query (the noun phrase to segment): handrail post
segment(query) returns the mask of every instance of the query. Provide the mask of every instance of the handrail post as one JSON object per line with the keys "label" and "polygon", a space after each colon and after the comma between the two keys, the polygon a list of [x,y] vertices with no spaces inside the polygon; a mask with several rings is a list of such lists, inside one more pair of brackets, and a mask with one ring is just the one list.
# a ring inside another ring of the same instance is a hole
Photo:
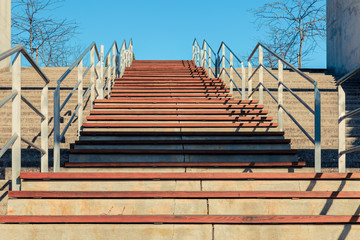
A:
{"label": "handrail post", "polygon": [[207,45],[205,41],[204,43],[204,53],[203,66],[205,70],[207,66]]}
{"label": "handrail post", "polygon": [[233,82],[231,81],[234,81],[233,75],[234,71],[233,66],[233,55],[231,51],[230,53],[230,82],[229,80],[230,84],[229,83],[230,90],[230,94],[233,94]]}
{"label": "handrail post", "polygon": [[202,48],[200,51],[200,66],[198,67],[203,67],[204,65],[204,51]]}
{"label": "handrail post", "polygon": [[[224,70],[226,65],[225,64],[226,59],[225,58],[225,46],[226,45],[222,44],[222,67]],[[222,77],[221,75],[220,77]]]}
{"label": "handrail post", "polygon": [[209,46],[208,51],[208,64],[209,68],[208,71],[209,79],[211,76],[211,50]]}
{"label": "handrail post", "polygon": [[242,82],[242,100],[246,100],[246,81],[245,83],[246,77],[246,73],[243,62],[241,62],[242,74],[242,80],[241,78]]}
{"label": "handrail post", "polygon": [[[116,77],[116,47],[117,46],[113,45],[113,49],[112,64],[113,65],[112,72],[111,87],[112,87]],[[109,90],[109,98],[110,96],[110,91],[112,90]]]}
{"label": "handrail post", "polygon": [[197,43],[197,64],[195,65],[200,66],[200,48]]}
{"label": "handrail post", "polygon": [[93,105],[95,98],[95,46],[93,46],[90,53],[90,63],[91,67],[90,74],[90,82],[91,86],[90,95],[90,110],[93,110]]}
{"label": "handrail post", "polygon": [[213,77],[218,78],[219,72],[218,68],[219,70],[219,56],[217,56],[219,55],[215,56],[215,76]]}
{"label": "handrail post", "polygon": [[108,70],[107,75],[107,87],[108,93],[107,97],[109,100],[110,96],[111,82],[111,58],[110,53],[107,58],[107,66]]}
{"label": "handrail post", "polygon": [[100,50],[101,48],[100,53],[100,75],[98,81],[98,92],[99,96],[98,97],[99,99],[103,99],[104,98],[103,91],[104,93],[103,88],[103,73],[104,69],[103,71],[104,54],[104,45],[101,45]]}
{"label": "handrail post", "polygon": [[17,138],[12,146],[12,191],[19,191],[21,187],[20,173],[21,167],[21,54],[19,51],[14,58],[12,68],[12,91],[17,91],[17,95],[13,98],[12,103],[12,135],[16,134]]}
{"label": "handrail post", "polygon": [[41,172],[48,172],[48,154],[49,156],[48,147],[48,83],[46,83],[42,90],[41,95],[41,113],[46,117],[43,119],[41,119],[41,148],[45,150],[47,152],[45,153],[41,153]]}
{"label": "handrail post", "polygon": [[346,171],[346,154],[339,154],[343,151],[346,150],[346,123],[345,119],[340,120],[341,117],[345,115],[346,103],[346,94],[341,84],[339,84],[338,87],[338,101],[339,109],[338,136],[338,164],[339,172],[341,173],[345,173]]}
{"label": "handrail post", "polygon": [[[263,49],[261,45],[260,44],[258,51],[259,49],[259,65],[262,65],[263,63]],[[263,104],[263,87],[264,86],[260,85],[259,90],[259,104]],[[259,83],[263,83],[263,68],[264,67],[260,66],[259,71]]]}
{"label": "handrail post", "polygon": [[78,82],[80,82],[79,86],[78,87],[78,107],[79,105],[78,114],[78,136],[80,136],[80,132],[82,127],[83,121],[83,83],[83,60],[81,60],[78,66]]}
{"label": "handrail post", "polygon": [[192,59],[194,62],[195,58],[195,48],[193,44],[192,49]]}
{"label": "handrail post", "polygon": [[54,92],[54,137],[53,156],[53,171],[55,172],[59,172],[60,168],[60,141],[61,143],[60,134],[60,85],[57,85],[57,86]]}
{"label": "handrail post", "polygon": [[[248,91],[251,95],[252,91],[252,77],[250,80],[250,78],[252,74],[252,66],[249,60],[248,65]],[[252,96],[248,99],[252,100]]]}
{"label": "handrail post", "polygon": [[316,82],[314,84],[315,104],[315,130],[315,170],[317,173],[321,173],[321,99],[320,92],[318,88]]}
{"label": "handrail post", "polygon": [[283,104],[283,85],[280,83],[283,83],[283,64],[281,60],[278,60],[278,119],[279,131],[283,131],[283,110],[281,107]]}

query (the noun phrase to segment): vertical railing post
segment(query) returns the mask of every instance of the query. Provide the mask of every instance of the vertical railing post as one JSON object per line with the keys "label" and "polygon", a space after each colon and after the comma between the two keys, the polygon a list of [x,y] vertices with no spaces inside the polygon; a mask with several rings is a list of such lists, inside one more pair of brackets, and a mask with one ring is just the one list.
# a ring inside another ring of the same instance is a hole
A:
{"label": "vertical railing post", "polygon": [[55,172],[59,172],[60,170],[60,141],[61,143],[60,134],[60,84],[58,84],[54,92],[54,140],[53,159],[53,171]]}
{"label": "vertical railing post", "polygon": [[283,131],[283,110],[281,106],[283,105],[283,84],[282,86],[283,80],[283,64],[281,60],[278,60],[278,121],[279,131]]}
{"label": "vertical railing post", "polygon": [[192,60],[195,61],[195,48],[193,44],[192,49]]}
{"label": "vertical railing post", "polygon": [[95,98],[95,46],[93,46],[90,53],[90,65],[92,66],[90,72],[90,82],[91,86],[90,93],[90,110],[93,110],[93,105]]}
{"label": "vertical railing post", "polygon": [[342,151],[346,150],[346,123],[345,119],[340,120],[340,118],[344,116],[345,115],[346,103],[346,94],[341,84],[338,87],[338,102],[339,108],[338,137],[338,164],[339,172],[341,173],[345,173],[346,171],[346,154],[341,154]]}
{"label": "vertical railing post", "polygon": [[19,191],[21,187],[20,173],[21,167],[21,54],[19,51],[14,58],[12,68],[12,91],[17,91],[17,95],[13,98],[12,103],[12,135],[16,134],[17,138],[12,146],[12,191]]}
{"label": "vertical railing post", "polygon": [[242,80],[241,78],[242,82],[242,100],[246,100],[247,96],[246,98],[246,73],[243,62],[241,62],[242,74]]}
{"label": "vertical railing post", "polygon": [[319,89],[317,88],[317,84],[315,81],[314,85],[315,103],[315,121],[314,125],[315,131],[315,145],[314,150],[315,154],[315,170],[317,173],[321,173],[321,98]]}
{"label": "vertical railing post", "polygon": [[83,60],[81,60],[78,65],[78,82],[80,82],[78,88],[78,126],[78,136],[80,136],[80,132],[82,128],[83,120]]}
{"label": "vertical railing post", "polygon": [[[259,52],[259,65],[264,65],[263,64],[263,49],[261,45],[260,45],[258,50]],[[264,86],[260,85],[259,90],[259,104],[263,104],[263,87]],[[259,83],[262,83],[263,85],[263,67],[261,66],[259,68]]]}
{"label": "vertical railing post", "polygon": [[108,93],[107,97],[109,100],[110,96],[111,82],[111,57],[110,55],[112,54],[109,54],[107,58],[107,70],[108,68],[107,77],[107,87]]}
{"label": "vertical railing post", "polygon": [[219,55],[215,56],[215,76],[213,77],[218,78],[219,76],[218,77],[219,73],[219,56],[217,56]]}
{"label": "vertical railing post", "polygon": [[[248,65],[248,93],[251,94],[253,90],[252,89],[252,77],[250,80],[250,78],[252,74],[252,66],[249,60]],[[251,100],[252,100],[252,96],[248,99]]]}
{"label": "vertical railing post", "polygon": [[205,41],[204,43],[204,53],[203,66],[205,70],[207,67],[207,45]]}
{"label": "vertical railing post", "polygon": [[[225,58],[225,46],[226,45],[222,44],[222,68],[223,72],[222,70],[223,73],[226,65],[225,64],[226,59]],[[225,79],[221,76],[219,76],[223,78],[223,80]]]}
{"label": "vertical railing post", "polygon": [[200,48],[198,44],[197,45],[197,64],[195,65],[200,66]]}
{"label": "vertical railing post", "polygon": [[101,99],[105,98],[104,97],[103,90],[103,70],[104,72],[103,68],[104,54],[104,45],[101,45],[100,50],[100,75],[98,79],[98,89],[99,93],[97,94],[99,94],[98,98]]}
{"label": "vertical railing post", "polygon": [[41,148],[45,150],[47,152],[45,153],[41,153],[41,172],[48,172],[48,145],[48,83],[46,83],[42,90],[41,95],[41,112],[44,116],[45,118],[41,120]]}
{"label": "vertical railing post", "polygon": [[[113,66],[112,71],[111,86],[112,87],[116,77],[116,48],[115,44],[113,45],[112,54],[113,54],[112,59],[112,64]],[[110,88],[109,93],[110,95],[111,90]]]}
{"label": "vertical railing post", "polygon": [[200,51],[200,66],[198,67],[203,67],[204,65],[204,51],[202,48]]}
{"label": "vertical railing post", "polygon": [[208,51],[208,67],[209,65],[208,73],[209,79],[211,76],[211,64],[212,66],[211,59],[211,50],[209,46]]}
{"label": "vertical railing post", "polygon": [[230,94],[233,94],[233,90],[234,86],[233,87],[233,82],[232,82],[234,78],[233,75],[234,77],[233,61],[233,55],[231,51],[230,53],[230,78],[229,82]]}

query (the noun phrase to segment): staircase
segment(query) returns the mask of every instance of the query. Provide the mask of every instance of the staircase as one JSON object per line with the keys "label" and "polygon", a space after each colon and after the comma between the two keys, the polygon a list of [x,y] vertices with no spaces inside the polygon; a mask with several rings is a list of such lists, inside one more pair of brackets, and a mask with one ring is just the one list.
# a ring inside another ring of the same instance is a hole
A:
{"label": "staircase", "polygon": [[297,161],[296,150],[291,150],[290,140],[284,138],[284,132],[277,131],[277,125],[256,100],[239,100],[232,98],[222,80],[209,78],[203,69],[195,66],[192,61],[141,61],[137,60],[129,67],[122,78],[116,80],[109,99],[97,100],[83,128],[80,138],[72,147],[69,161],[60,173],[21,173],[22,191],[9,191],[7,215],[0,216],[0,237],[6,239],[206,239],[212,240],[240,239],[358,239],[360,233],[359,204],[360,194],[359,189],[360,174],[316,173],[302,162]]}
{"label": "staircase", "polygon": [[284,139],[284,133],[276,130],[277,124],[272,122],[272,117],[267,116],[267,111],[254,100],[237,100],[233,98],[222,80],[208,77],[204,69],[196,66],[193,61],[144,61],[134,60],[131,67],[127,68],[123,77],[115,81],[110,98],[103,100],[95,100],[94,109],[87,118],[87,122],[83,124],[80,140],[75,142],[70,151],[70,163],[91,162],[220,162],[225,160],[229,162],[292,162],[297,161],[296,150],[291,150],[290,139]]}

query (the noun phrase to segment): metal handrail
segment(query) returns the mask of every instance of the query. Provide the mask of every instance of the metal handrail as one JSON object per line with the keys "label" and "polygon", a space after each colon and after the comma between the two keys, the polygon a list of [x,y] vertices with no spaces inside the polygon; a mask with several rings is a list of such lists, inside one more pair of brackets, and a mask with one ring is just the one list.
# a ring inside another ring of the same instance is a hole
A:
{"label": "metal handrail", "polygon": [[[0,103],[0,107],[1,107],[12,99],[12,137],[8,140],[0,151],[0,158],[12,145],[12,190],[20,190],[21,152],[21,141],[23,141],[32,147],[41,152],[41,172],[48,172],[48,85],[50,81],[37,64],[31,57],[25,49],[23,45],[18,45],[0,54],[0,61],[12,56],[15,54],[12,64],[12,93],[3,99]],[[21,94],[21,55],[25,57],[30,64],[43,80],[45,83],[41,93],[41,111],[37,108],[27,99]],[[21,131],[21,103],[23,100],[33,111],[41,117],[41,148],[32,142],[22,136]]]}
{"label": "metal handrail", "polygon": [[345,119],[360,113],[360,107],[347,113],[346,112],[346,94],[343,88],[342,84],[360,72],[360,66],[358,66],[346,74],[336,81],[336,85],[338,89],[338,103],[339,107],[338,124],[338,164],[339,172],[344,173],[346,172],[346,154],[353,152],[360,151],[360,145],[358,145],[348,149],[346,149],[346,124]]}
{"label": "metal handrail", "polygon": [[[111,87],[116,77],[117,73],[116,71],[119,66],[116,62],[116,57],[118,56],[119,52],[118,46],[115,40],[105,56],[105,72],[104,69],[104,55],[103,46],[100,47],[100,55],[97,46],[95,42],[91,43],[89,46],[62,75],[57,82],[58,84],[54,93],[54,171],[56,172],[60,170],[60,143],[64,138],[66,133],[76,116],[78,116],[78,136],[82,128],[83,120],[83,103],[90,91],[90,108],[92,111],[95,98],[103,99],[105,94],[106,88],[108,89],[108,98],[110,95]],[[60,85],[75,67],[78,67],[78,80],[60,107]],[[78,102],[73,113],[60,134],[60,114],[76,90],[78,91]],[[122,69],[125,70],[125,63],[128,67],[133,59],[129,60],[129,58],[133,57],[132,46],[132,41],[131,39],[128,48],[126,48],[126,42],[124,41],[120,50],[120,53],[126,61],[122,59],[121,64]],[[90,83],[85,93],[83,93],[83,79],[89,71],[90,73]],[[83,73],[83,60],[88,53],[90,53],[90,64]],[[96,53],[98,62],[95,64],[95,54]],[[107,79],[104,85],[104,79],[107,74]]]}
{"label": "metal handrail", "polygon": [[[258,43],[250,55],[248,59],[249,73],[248,82],[249,80],[249,92],[252,92],[248,97],[250,98],[254,93],[255,91],[259,90],[259,101],[261,105],[263,102],[263,89],[265,89],[278,104],[278,115],[279,127],[281,131],[283,128],[283,110],[298,127],[308,138],[314,145],[315,159],[315,172],[321,172],[321,97],[320,92],[317,86],[317,82],[313,79],[288,62],[262,43]],[[288,87],[284,84],[283,79],[283,65],[287,65],[290,69],[297,73],[304,78],[314,86],[314,99],[315,103],[313,109],[304,101],[298,96]],[[314,127],[315,131],[314,138],[310,136],[307,132],[286,109],[283,105],[283,88],[290,92],[306,109],[314,115]],[[278,78],[266,68],[263,64],[263,48],[267,51],[276,58],[277,58],[278,62],[279,77]],[[269,73],[278,83],[278,100],[271,94],[263,83],[263,69]],[[257,49],[259,52],[259,63],[254,72],[253,73],[250,61]],[[259,83],[254,90],[251,89],[250,82],[256,72],[259,72]]]}
{"label": "metal handrail", "polygon": [[244,62],[240,60],[233,51],[229,48],[225,42],[221,42],[220,46],[217,52],[218,55],[220,50],[221,50],[222,46],[225,46],[228,51],[232,53],[235,58],[241,63]]}
{"label": "metal handrail", "polygon": [[262,47],[270,53],[275,57],[280,60],[291,69],[300,75],[311,83],[315,85],[317,84],[315,80],[314,80],[309,76],[305,74],[297,68],[281,57],[269,48],[263,44],[259,42],[254,49],[248,58],[247,62],[248,61],[249,62],[256,51],[259,47],[260,46]]}

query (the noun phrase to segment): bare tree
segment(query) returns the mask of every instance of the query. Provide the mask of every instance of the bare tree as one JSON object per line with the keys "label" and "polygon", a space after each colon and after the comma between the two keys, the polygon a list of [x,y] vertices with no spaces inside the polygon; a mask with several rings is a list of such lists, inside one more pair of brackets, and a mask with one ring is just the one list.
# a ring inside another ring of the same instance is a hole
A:
{"label": "bare tree", "polygon": [[279,53],[284,57],[288,58],[292,58],[290,62],[294,61],[294,55],[300,69],[302,66],[303,57],[311,53],[317,45],[317,41],[326,36],[326,19],[325,4],[324,0],[281,0],[275,2],[267,3],[258,9],[253,11],[256,17],[260,29],[266,30],[272,46]]}
{"label": "bare tree", "polygon": [[13,2],[12,17],[12,40],[13,44],[23,44],[30,53],[33,58],[35,53],[38,49],[41,62],[46,66],[64,66],[68,65],[66,58],[67,54],[71,51],[70,41],[74,36],[78,27],[77,24],[66,19],[57,19],[52,14],[52,10],[59,7],[62,0],[17,0]]}

